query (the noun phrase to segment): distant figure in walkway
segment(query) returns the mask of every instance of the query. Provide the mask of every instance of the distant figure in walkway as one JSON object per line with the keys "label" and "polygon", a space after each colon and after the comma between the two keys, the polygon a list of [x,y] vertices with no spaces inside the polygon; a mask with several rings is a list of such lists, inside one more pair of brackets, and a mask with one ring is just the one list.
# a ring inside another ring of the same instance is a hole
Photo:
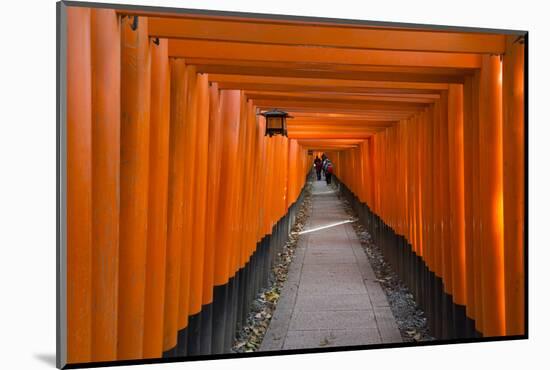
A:
{"label": "distant figure in walkway", "polygon": [[328,185],[332,184],[331,183],[331,179],[333,172],[333,166],[331,161],[327,159],[327,162],[325,168],[325,176],[327,184]]}
{"label": "distant figure in walkway", "polygon": [[328,159],[326,155],[323,153],[321,158],[322,162],[321,166],[323,175],[326,175],[325,171],[326,165]]}
{"label": "distant figure in walkway", "polygon": [[317,179],[319,181],[321,180],[321,176],[322,162],[321,160],[317,155],[314,161],[315,169],[316,169]]}

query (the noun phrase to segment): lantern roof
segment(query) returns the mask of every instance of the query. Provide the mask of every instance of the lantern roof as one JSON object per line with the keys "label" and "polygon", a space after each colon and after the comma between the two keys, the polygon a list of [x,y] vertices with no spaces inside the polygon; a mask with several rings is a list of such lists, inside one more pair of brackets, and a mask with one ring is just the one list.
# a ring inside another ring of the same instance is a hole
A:
{"label": "lantern roof", "polygon": [[286,112],[281,110],[275,109],[272,110],[260,113],[262,116],[267,117],[288,117],[293,118]]}

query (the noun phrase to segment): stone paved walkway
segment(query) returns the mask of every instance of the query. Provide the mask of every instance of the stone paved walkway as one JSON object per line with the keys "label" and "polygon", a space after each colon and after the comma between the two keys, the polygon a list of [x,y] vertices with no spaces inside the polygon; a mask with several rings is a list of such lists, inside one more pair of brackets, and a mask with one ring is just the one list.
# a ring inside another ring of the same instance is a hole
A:
{"label": "stone paved walkway", "polygon": [[299,239],[294,259],[289,270],[288,279],[285,284],[268,330],[261,345],[261,351],[375,344],[382,343],[394,343],[403,341],[383,290],[378,282],[356,235],[341,202],[334,191],[323,181],[313,181],[312,212]]}

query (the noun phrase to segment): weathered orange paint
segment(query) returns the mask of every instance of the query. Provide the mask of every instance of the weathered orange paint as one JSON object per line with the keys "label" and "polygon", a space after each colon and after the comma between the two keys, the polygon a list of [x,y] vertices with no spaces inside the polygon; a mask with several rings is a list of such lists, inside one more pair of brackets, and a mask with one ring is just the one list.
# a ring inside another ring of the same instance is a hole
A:
{"label": "weathered orange paint", "polygon": [[433,168],[434,176],[432,182],[433,190],[434,206],[432,226],[433,234],[433,242],[437,247],[434,253],[434,262],[432,266],[429,266],[430,271],[434,272],[436,276],[441,278],[443,273],[442,232],[441,224],[442,212],[442,206],[441,199],[442,195],[441,182],[441,168],[442,164],[441,153],[442,148],[441,141],[441,125],[440,102],[435,102],[432,113],[432,117],[434,124],[434,135]]}
{"label": "weathered orange paint", "polygon": [[503,159],[502,126],[502,102],[501,63],[498,57],[484,56],[480,76],[479,104],[480,118],[480,151],[480,191],[482,210],[481,208],[482,264],[483,274],[482,278],[483,326],[483,333],[487,336],[505,335],[504,262],[503,195]]}
{"label": "weathered orange paint", "polygon": [[474,131],[474,120],[473,101],[474,97],[473,86],[473,77],[467,78],[463,87],[464,118],[463,125],[463,135],[464,143],[463,147],[464,153],[464,207],[466,260],[466,315],[471,319],[476,318],[476,308],[475,285],[476,278],[474,266],[476,262],[474,255],[475,242],[474,231],[474,190],[473,180],[474,176],[474,149],[477,150],[476,140],[478,135]]}
{"label": "weathered orange paint", "polygon": [[448,104],[449,100],[448,96],[449,92],[442,93],[440,108],[441,120],[440,119],[441,133],[440,139],[441,143],[441,177],[442,195],[441,199],[442,211],[441,215],[442,237],[441,241],[442,255],[442,269],[443,287],[446,293],[452,295],[453,277],[453,260],[452,245],[450,229],[451,225],[450,218],[450,203],[453,195],[450,191],[449,180],[449,176],[450,170],[448,165],[449,161],[449,137]]}
{"label": "weathered orange paint", "polygon": [[92,255],[93,259],[92,272],[93,285],[92,300],[93,313],[92,346],[92,361],[108,361],[117,357],[117,327],[119,264],[119,207],[120,171],[121,87],[120,44],[115,41],[120,39],[120,30],[119,21],[114,10],[106,9],[91,9],[91,46],[92,96],[92,203],[93,207],[92,218]]}
{"label": "weathered orange paint", "polygon": [[418,66],[464,68],[480,68],[480,56],[475,54],[456,54],[441,52],[426,52],[388,51],[357,49],[334,49],[323,47],[310,46],[306,48],[298,46],[251,44],[236,42],[223,42],[181,39],[171,39],[169,43],[169,55],[175,57],[185,57],[189,58],[196,57],[222,59],[227,59],[231,56],[236,56],[236,59],[241,59],[244,55],[246,60],[263,61],[273,61],[273,55],[278,55],[280,59],[289,62],[339,64],[375,65],[394,66]]}
{"label": "weathered orange paint", "polygon": [[285,76],[262,76],[242,74],[213,74],[209,74],[211,80],[221,83],[233,82],[241,84],[248,83],[259,84],[257,83],[291,86],[300,86],[306,88],[329,87],[331,91],[340,87],[351,88],[405,89],[422,90],[444,90],[448,89],[448,83],[430,83],[410,82],[388,81],[375,81],[356,79],[345,80],[341,79],[315,78],[283,77]]}
{"label": "weathered orange paint", "polygon": [[162,356],[163,350],[163,335],[166,277],[166,268],[168,205],[170,114],[170,65],[167,50],[167,44],[165,40],[160,40],[158,45],[151,45],[151,75],[155,77],[151,81],[151,117],[149,158],[150,164],[148,206],[148,229],[145,297],[143,358],[158,358]]}
{"label": "weathered orange paint", "polygon": [[480,131],[480,73],[476,72],[473,77],[472,83],[473,83],[472,109],[473,113],[472,135],[474,135],[473,149],[472,153],[473,173],[471,181],[473,184],[472,198],[473,210],[473,224],[474,273],[476,280],[474,285],[475,289],[475,314],[476,312],[475,321],[476,330],[483,333],[483,323],[484,319],[483,312],[484,307],[483,302],[483,291],[482,286],[483,276],[487,273],[483,267],[482,241],[481,214],[482,205],[481,186],[481,171],[483,171],[481,164],[482,148],[484,144],[481,140]]}
{"label": "weathered orange paint", "polygon": [[[434,103],[432,102],[440,96],[428,97],[430,98],[406,95],[398,96],[392,96],[372,94],[373,95],[359,95],[341,94],[322,92],[309,91],[307,92],[287,92],[271,91],[267,92],[263,91],[247,91],[244,92],[248,98],[262,100],[272,99],[291,100],[309,100],[314,99],[336,101],[344,101],[348,102],[352,101],[363,102],[383,102],[425,104]],[[295,120],[290,121],[295,123]]]}
{"label": "weathered orange paint", "polygon": [[246,163],[246,156],[247,144],[246,140],[247,134],[247,125],[246,100],[243,93],[240,92],[239,108],[240,114],[239,121],[240,119],[237,146],[236,169],[233,175],[236,183],[235,192],[235,204],[234,213],[231,220],[233,235],[232,241],[233,245],[233,249],[231,267],[232,275],[244,266],[244,254],[245,247],[243,244],[243,220],[243,213],[246,207],[243,203],[244,196],[244,174]]}
{"label": "weathered orange paint", "polygon": [[92,191],[92,88],[91,65],[91,27],[90,23],[91,11],[86,8],[67,8],[67,15],[67,347],[67,359],[68,363],[87,362],[92,361]]}
{"label": "weathered orange paint", "polygon": [[263,23],[247,18],[246,22],[235,20],[194,19],[181,17],[161,18],[152,17],[150,33],[153,36],[175,38],[189,38],[205,40],[235,41],[253,43],[295,45],[313,45],[318,46],[386,50],[431,51],[444,52],[475,53],[500,53],[504,51],[504,36],[494,34],[471,34],[455,32],[417,31],[411,31],[395,29],[378,29],[367,26],[350,28],[334,25],[328,25],[312,27],[308,24],[281,24]]}
{"label": "weathered orange paint", "polygon": [[524,321],[525,311],[525,293],[524,289],[525,279],[524,263],[525,249],[524,240],[525,206],[524,171],[525,156],[524,109],[524,46],[516,41],[516,36],[506,36],[506,53],[503,59],[503,106],[504,110],[503,131],[503,160],[504,226],[505,287],[506,307],[506,335],[518,335],[525,334],[525,325]]}
{"label": "weathered orange paint", "polygon": [[466,267],[465,222],[464,179],[464,142],[463,93],[462,86],[458,85],[451,85],[448,94],[449,103],[448,116],[449,164],[450,202],[450,235],[452,262],[452,287],[453,299],[455,303],[462,305],[466,305]]}
{"label": "weathered orange paint", "polygon": [[182,220],[183,224],[182,237],[182,245],[180,275],[178,321],[178,331],[187,327],[189,314],[191,267],[197,261],[192,261],[193,240],[194,226],[194,182],[189,180],[189,176],[195,172],[196,141],[197,125],[197,97],[198,93],[197,74],[194,66],[187,66],[187,96],[185,96],[187,108],[185,113],[182,144],[184,147],[184,154],[182,165],[178,170],[185,167],[185,172],[183,182],[183,213]]}
{"label": "weathered orange paint", "polygon": [[234,205],[234,177],[230,175],[234,172],[236,158],[240,111],[240,92],[237,90],[226,90],[220,92],[220,105],[221,123],[224,129],[221,159],[222,167],[219,204],[220,222],[218,234],[219,238],[216,242],[215,259],[215,274],[214,281],[215,285],[222,285],[228,282],[231,272],[230,267],[232,247],[231,240],[232,235],[231,228],[231,218]]}
{"label": "weathered orange paint", "polygon": [[121,25],[121,134],[120,175],[120,247],[118,321],[118,359],[134,359],[143,357],[143,345],[147,238],[149,167],[150,88],[150,43],[147,32],[147,19],[140,19],[139,28],[135,31],[130,28],[130,19],[124,18]]}
{"label": "weathered orange paint", "polygon": [[187,174],[188,176],[187,181],[193,183],[195,187],[193,196],[194,208],[194,217],[192,218],[193,236],[191,261],[193,261],[191,266],[190,289],[189,315],[195,315],[201,311],[203,300],[204,261],[206,240],[205,234],[207,221],[206,218],[207,194],[208,158],[209,112],[209,103],[208,76],[200,73],[197,77],[197,115],[196,122],[197,130],[196,139],[195,170]]}
{"label": "weathered orange paint", "polygon": [[166,281],[164,311],[164,334],[163,347],[165,351],[174,347],[177,343],[179,308],[179,300],[183,235],[184,183],[186,174],[180,169],[185,165],[184,161],[186,148],[184,144],[187,103],[188,71],[182,59],[170,59],[170,112],[169,167],[167,220]]}
{"label": "weathered orange paint", "polygon": [[208,175],[206,217],[207,220],[205,234],[206,241],[205,252],[203,290],[203,305],[213,302],[214,273],[216,242],[216,234],[219,234],[219,218],[218,205],[221,181],[221,148],[223,131],[220,121],[220,111],[219,98],[220,94],[216,82],[209,87],[209,112]]}

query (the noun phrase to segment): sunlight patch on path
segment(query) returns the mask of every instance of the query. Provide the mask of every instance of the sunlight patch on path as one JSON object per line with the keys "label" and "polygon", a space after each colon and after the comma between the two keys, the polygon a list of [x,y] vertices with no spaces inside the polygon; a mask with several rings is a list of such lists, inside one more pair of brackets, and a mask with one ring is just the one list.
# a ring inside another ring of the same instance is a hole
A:
{"label": "sunlight patch on path", "polygon": [[352,220],[346,220],[334,223],[327,225],[314,228],[306,230],[304,230],[300,232],[298,232],[298,235],[300,235],[304,234],[318,231],[337,226],[349,223],[355,222],[358,220],[354,219],[350,219]]}

